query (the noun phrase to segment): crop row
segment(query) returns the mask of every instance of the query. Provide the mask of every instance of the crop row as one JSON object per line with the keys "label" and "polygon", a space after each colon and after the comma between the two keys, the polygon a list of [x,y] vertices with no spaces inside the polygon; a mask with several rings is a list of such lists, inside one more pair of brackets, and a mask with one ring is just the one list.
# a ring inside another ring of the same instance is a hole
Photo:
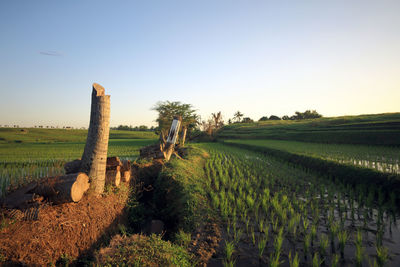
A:
{"label": "crop row", "polygon": [[396,147],[371,146],[359,145],[333,144],[313,143],[309,143],[293,141],[271,140],[228,140],[227,142],[252,145],[286,151],[292,153],[314,157],[345,164],[368,168],[381,172],[397,174],[400,174],[400,148]]}
{"label": "crop row", "polygon": [[[25,184],[43,177],[55,176],[64,174],[63,165],[68,161],[80,158],[84,148],[84,143],[56,143],[52,144],[7,144],[0,147],[1,154],[0,161],[0,198],[8,192]],[[112,139],[109,144],[108,156],[118,156],[123,159],[135,160],[139,154],[139,150],[142,146],[153,143],[155,140],[147,139],[119,139],[121,140]]]}
{"label": "crop row", "polygon": [[[373,185],[368,186],[364,184],[354,187],[332,181],[326,177],[321,177],[255,152],[226,146],[222,144],[205,145],[211,156],[205,167],[206,175],[206,185],[211,203],[223,220],[226,232],[224,264],[230,266],[247,258],[255,264],[277,266],[284,262],[294,266],[311,266],[349,264],[360,266],[368,264],[382,266],[391,260],[400,260],[391,258],[400,240],[391,237],[399,234],[397,227],[397,210],[394,195],[387,201],[382,191]],[[375,195],[381,196],[375,201]]]}

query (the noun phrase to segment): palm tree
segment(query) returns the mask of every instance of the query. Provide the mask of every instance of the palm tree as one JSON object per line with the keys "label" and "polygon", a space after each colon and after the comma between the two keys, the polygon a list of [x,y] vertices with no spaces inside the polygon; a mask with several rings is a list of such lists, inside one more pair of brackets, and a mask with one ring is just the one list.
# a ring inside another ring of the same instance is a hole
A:
{"label": "palm tree", "polygon": [[242,117],[245,115],[239,111],[237,111],[234,115],[234,119],[238,122],[240,122]]}

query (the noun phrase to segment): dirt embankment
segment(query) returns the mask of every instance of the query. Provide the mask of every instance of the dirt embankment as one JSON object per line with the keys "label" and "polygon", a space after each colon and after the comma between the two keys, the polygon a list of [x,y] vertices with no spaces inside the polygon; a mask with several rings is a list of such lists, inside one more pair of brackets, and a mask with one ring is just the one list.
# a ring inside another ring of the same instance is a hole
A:
{"label": "dirt embankment", "polygon": [[[61,257],[74,259],[88,254],[99,246],[101,241],[116,229],[118,225],[126,220],[124,213],[124,209],[128,198],[128,190],[120,190],[119,194],[109,194],[102,197],[90,197],[86,196],[78,203],[68,203],[56,206],[44,205],[40,205],[38,220],[31,220],[15,219],[9,218],[4,221],[11,224],[0,230],[0,252],[6,264],[20,264],[32,266],[42,266],[50,264],[55,264]],[[8,211],[2,211],[5,217],[10,216]]]}
{"label": "dirt embankment", "polygon": [[[164,168],[178,170],[182,175],[180,187],[185,192],[199,176],[193,171],[198,164],[198,170],[202,172],[201,164],[193,159],[181,161],[184,165],[165,166],[162,161],[155,161],[143,164],[133,164],[132,171],[135,178],[130,180],[130,185],[125,184],[115,193],[106,194],[102,197],[86,196],[78,203],[69,203],[51,206],[45,202],[37,204],[40,212],[25,214],[25,218],[23,212],[0,210],[0,221],[5,224],[0,230],[0,259],[7,265],[12,264],[34,266],[43,266],[60,263],[62,259],[78,264],[94,264],[93,254],[105,245],[118,230],[118,224],[126,225],[128,228],[138,226],[137,232],[143,232],[150,220],[157,219],[168,222],[154,200],[155,187],[162,185],[157,179],[177,179],[174,175],[159,175]],[[217,249],[221,236],[219,227],[211,220],[202,217],[202,222],[191,234],[191,241],[188,248],[189,253],[193,255],[198,265],[205,266]],[[168,236],[174,236],[174,229],[167,224],[164,230],[164,239]],[[176,202],[171,202],[168,206],[173,214],[181,214],[174,209],[180,209],[179,205],[169,207]],[[174,194],[165,187],[166,199],[170,199],[169,194]],[[134,199],[138,209],[136,210],[129,205]],[[192,181],[183,183],[185,177],[192,177]],[[177,218],[178,223],[182,218]],[[1,220],[3,214],[5,219]],[[30,220],[25,220],[27,216]]]}

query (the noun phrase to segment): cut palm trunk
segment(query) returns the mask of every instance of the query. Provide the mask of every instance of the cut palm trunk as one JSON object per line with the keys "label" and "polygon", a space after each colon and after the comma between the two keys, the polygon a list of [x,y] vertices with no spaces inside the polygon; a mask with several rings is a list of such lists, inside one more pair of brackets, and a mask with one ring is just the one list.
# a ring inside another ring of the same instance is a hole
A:
{"label": "cut palm trunk", "polygon": [[52,177],[44,179],[38,182],[37,186],[32,190],[30,192],[40,195],[46,198],[56,204],[64,203],[69,202],[77,202],[81,200],[84,194],[89,188],[90,185],[88,176],[84,173],[80,172],[80,173],[69,174],[64,176]]}
{"label": "cut palm trunk", "polygon": [[105,180],[106,185],[110,185],[114,186],[119,187],[121,179],[121,174],[119,170],[107,170],[106,175],[106,182]]}
{"label": "cut palm trunk", "polygon": [[91,109],[90,122],[86,144],[82,158],[80,170],[83,172],[87,173],[90,178],[91,184],[91,190],[96,194],[101,194],[104,190],[106,171],[106,163],[108,146],[109,134],[110,108],[110,96],[105,94],[105,90],[101,85],[94,83],[93,85]]}
{"label": "cut palm trunk", "polygon": [[131,177],[131,164],[129,160],[124,160],[126,161],[122,161],[121,174],[121,178],[123,182],[129,182],[129,181]]}

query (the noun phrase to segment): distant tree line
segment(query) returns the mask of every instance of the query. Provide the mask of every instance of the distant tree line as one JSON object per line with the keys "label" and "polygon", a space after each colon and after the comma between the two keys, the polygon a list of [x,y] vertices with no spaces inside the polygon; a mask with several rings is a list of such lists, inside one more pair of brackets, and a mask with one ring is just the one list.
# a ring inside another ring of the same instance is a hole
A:
{"label": "distant tree line", "polygon": [[320,114],[315,110],[305,110],[307,111],[303,112],[296,111],[295,114],[289,117],[290,116],[285,115],[280,118],[281,117],[274,115],[269,116],[271,117],[264,116],[259,119],[259,121],[276,120],[300,120],[313,119],[320,118],[323,116]]}
{"label": "distant tree line", "polygon": [[[315,110],[305,110],[307,111],[303,112],[296,111],[294,115],[290,116],[285,115],[281,117],[274,115],[261,117],[258,121],[279,120],[299,120],[314,119],[324,117]],[[228,124],[237,123],[249,123],[254,122],[254,120],[248,117],[244,117],[244,114],[239,111],[235,113],[233,118],[228,120]]]}
{"label": "distant tree line", "polygon": [[148,126],[144,125],[137,126],[133,127],[132,125],[128,126],[129,125],[120,125],[117,127],[111,127],[110,129],[114,130],[118,130],[135,131],[155,131],[156,129],[156,127],[152,126],[149,128]]}

